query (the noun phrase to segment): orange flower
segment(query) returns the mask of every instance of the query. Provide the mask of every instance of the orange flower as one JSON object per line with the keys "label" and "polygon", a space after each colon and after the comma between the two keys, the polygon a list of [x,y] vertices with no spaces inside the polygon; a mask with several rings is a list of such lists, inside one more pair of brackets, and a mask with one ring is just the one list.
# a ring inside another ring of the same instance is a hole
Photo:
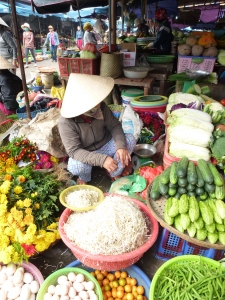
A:
{"label": "orange flower", "polygon": [[4,181],[7,180],[11,181],[12,177],[11,175],[7,174],[4,176]]}
{"label": "orange flower", "polygon": [[19,182],[21,183],[25,182],[26,178],[22,175],[19,175],[18,178]]}

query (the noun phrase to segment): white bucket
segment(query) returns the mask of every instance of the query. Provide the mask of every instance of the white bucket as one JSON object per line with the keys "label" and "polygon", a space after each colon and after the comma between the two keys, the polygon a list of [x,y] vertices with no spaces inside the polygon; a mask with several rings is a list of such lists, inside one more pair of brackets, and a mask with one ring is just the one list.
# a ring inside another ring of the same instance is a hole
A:
{"label": "white bucket", "polygon": [[47,48],[48,47],[44,46],[42,48],[42,55],[45,55],[47,52]]}
{"label": "white bucket", "polygon": [[31,78],[35,78],[40,77],[41,74],[37,71],[32,71],[30,72]]}
{"label": "white bucket", "polygon": [[41,74],[41,78],[45,89],[51,89],[54,84],[53,75],[54,74]]}

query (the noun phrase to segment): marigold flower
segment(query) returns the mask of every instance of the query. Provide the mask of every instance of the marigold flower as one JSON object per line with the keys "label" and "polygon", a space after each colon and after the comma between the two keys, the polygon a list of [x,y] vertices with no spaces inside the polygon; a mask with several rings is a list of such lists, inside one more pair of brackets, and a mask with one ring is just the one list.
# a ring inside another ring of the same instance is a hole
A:
{"label": "marigold flower", "polygon": [[38,209],[40,208],[40,204],[39,203],[35,203],[34,206],[37,210]]}
{"label": "marigold flower", "polygon": [[12,176],[8,174],[7,174],[4,176],[4,180],[8,180],[11,181],[12,180]]}
{"label": "marigold flower", "polygon": [[21,200],[20,200],[16,202],[16,206],[18,206],[18,208],[23,208],[24,206],[24,202]]}
{"label": "marigold flower", "polygon": [[0,250],[2,250],[6,248],[8,245],[9,247],[10,241],[10,240],[8,236],[3,234],[1,234],[0,237]]}
{"label": "marigold flower", "polygon": [[14,263],[18,263],[21,259],[20,254],[17,252],[13,253],[13,254],[11,258],[11,262]]}
{"label": "marigold flower", "polygon": [[44,238],[45,241],[51,244],[51,243],[55,242],[56,238],[55,239],[55,234],[52,232],[47,232]]}
{"label": "marigold flower", "polygon": [[32,209],[31,208],[27,208],[26,207],[25,212],[27,215],[31,215],[32,213]]}
{"label": "marigold flower", "polygon": [[14,208],[11,208],[10,213],[11,211],[12,216],[15,220],[19,222],[20,221],[23,219],[23,212],[16,209],[16,207],[12,207]]}
{"label": "marigold flower", "polygon": [[51,162],[58,164],[59,160],[60,159],[55,158],[57,157],[51,156],[50,159]]}
{"label": "marigold flower", "polygon": [[42,252],[47,249],[48,249],[50,244],[45,242],[44,240],[42,240],[38,241],[39,242],[35,245],[35,249],[39,252]]}
{"label": "marigold flower", "polygon": [[0,204],[0,216],[4,216],[4,215],[7,211],[7,203],[3,203],[5,204]]}
{"label": "marigold flower", "polygon": [[24,206],[26,207],[30,207],[32,203],[32,200],[30,198],[26,198],[23,202],[24,202]]}
{"label": "marigold flower", "polygon": [[28,226],[26,233],[32,235],[34,235],[36,233],[37,227],[35,224],[32,224]]}
{"label": "marigold flower", "polygon": [[21,186],[16,186],[14,189],[14,193],[17,194],[23,193],[22,192],[23,190]]}
{"label": "marigold flower", "polygon": [[15,230],[11,227],[6,227],[4,231],[4,234],[8,236],[13,236],[15,234]]}
{"label": "marigold flower", "polygon": [[55,229],[58,227],[57,223],[54,223],[50,224],[47,228],[48,230]]}
{"label": "marigold flower", "polygon": [[26,178],[25,176],[21,175],[19,175],[18,178],[19,182],[21,183],[25,182]]}

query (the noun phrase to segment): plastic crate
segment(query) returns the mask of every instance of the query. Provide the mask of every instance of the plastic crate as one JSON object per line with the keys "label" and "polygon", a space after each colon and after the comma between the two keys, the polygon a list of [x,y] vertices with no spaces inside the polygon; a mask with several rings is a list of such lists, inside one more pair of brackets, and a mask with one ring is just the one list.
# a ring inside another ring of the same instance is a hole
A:
{"label": "plastic crate", "polygon": [[69,63],[69,73],[80,73],[80,59],[68,59]]}
{"label": "plastic crate", "polygon": [[100,73],[100,60],[98,59],[80,59],[80,73],[84,74],[95,75],[99,75]]}
{"label": "plastic crate", "polygon": [[202,256],[210,258],[215,260],[219,260],[223,258],[225,250],[218,250],[210,248],[207,248],[196,245],[182,239],[176,235],[164,228],[160,234],[159,234],[155,247],[155,256],[157,259],[164,260],[168,260],[174,257],[182,255],[190,254]]}
{"label": "plastic crate", "polygon": [[68,58],[60,57],[58,57],[58,60],[59,72],[61,76],[69,76],[68,62]]}
{"label": "plastic crate", "polygon": [[[180,73],[186,70],[198,70],[205,71],[210,73],[213,72],[214,67],[216,59],[216,57],[212,57],[192,56],[184,56],[178,55],[178,62],[177,69],[177,73]],[[203,62],[199,64],[197,64],[193,62],[193,58],[203,59]]]}

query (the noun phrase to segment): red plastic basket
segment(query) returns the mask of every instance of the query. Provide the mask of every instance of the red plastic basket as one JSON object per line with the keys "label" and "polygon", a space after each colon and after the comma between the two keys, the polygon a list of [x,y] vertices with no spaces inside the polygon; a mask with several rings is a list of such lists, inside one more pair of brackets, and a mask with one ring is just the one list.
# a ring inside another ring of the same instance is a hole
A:
{"label": "red plastic basket", "polygon": [[68,58],[58,57],[58,60],[59,72],[61,76],[69,76],[68,63]]}
{"label": "red plastic basket", "polygon": [[157,238],[158,234],[159,226],[156,220],[151,214],[149,210],[146,205],[141,202],[137,200],[125,197],[128,199],[138,205],[144,215],[149,221],[151,225],[151,234],[147,242],[143,245],[137,249],[131,252],[123,254],[117,255],[93,255],[86,251],[78,247],[68,239],[65,233],[64,228],[64,224],[72,212],[71,210],[65,209],[60,218],[59,223],[59,229],[60,235],[63,241],[71,250],[75,257],[81,261],[85,265],[91,268],[101,270],[110,271],[123,269],[128,267],[132,265],[140,259],[143,255],[155,242]]}
{"label": "red plastic basket", "polygon": [[80,73],[84,74],[95,75],[99,75],[100,73],[100,63],[99,59],[80,59],[80,69],[81,67]]}
{"label": "red plastic basket", "polygon": [[69,62],[70,73],[80,73],[80,59],[70,59],[68,60]]}

